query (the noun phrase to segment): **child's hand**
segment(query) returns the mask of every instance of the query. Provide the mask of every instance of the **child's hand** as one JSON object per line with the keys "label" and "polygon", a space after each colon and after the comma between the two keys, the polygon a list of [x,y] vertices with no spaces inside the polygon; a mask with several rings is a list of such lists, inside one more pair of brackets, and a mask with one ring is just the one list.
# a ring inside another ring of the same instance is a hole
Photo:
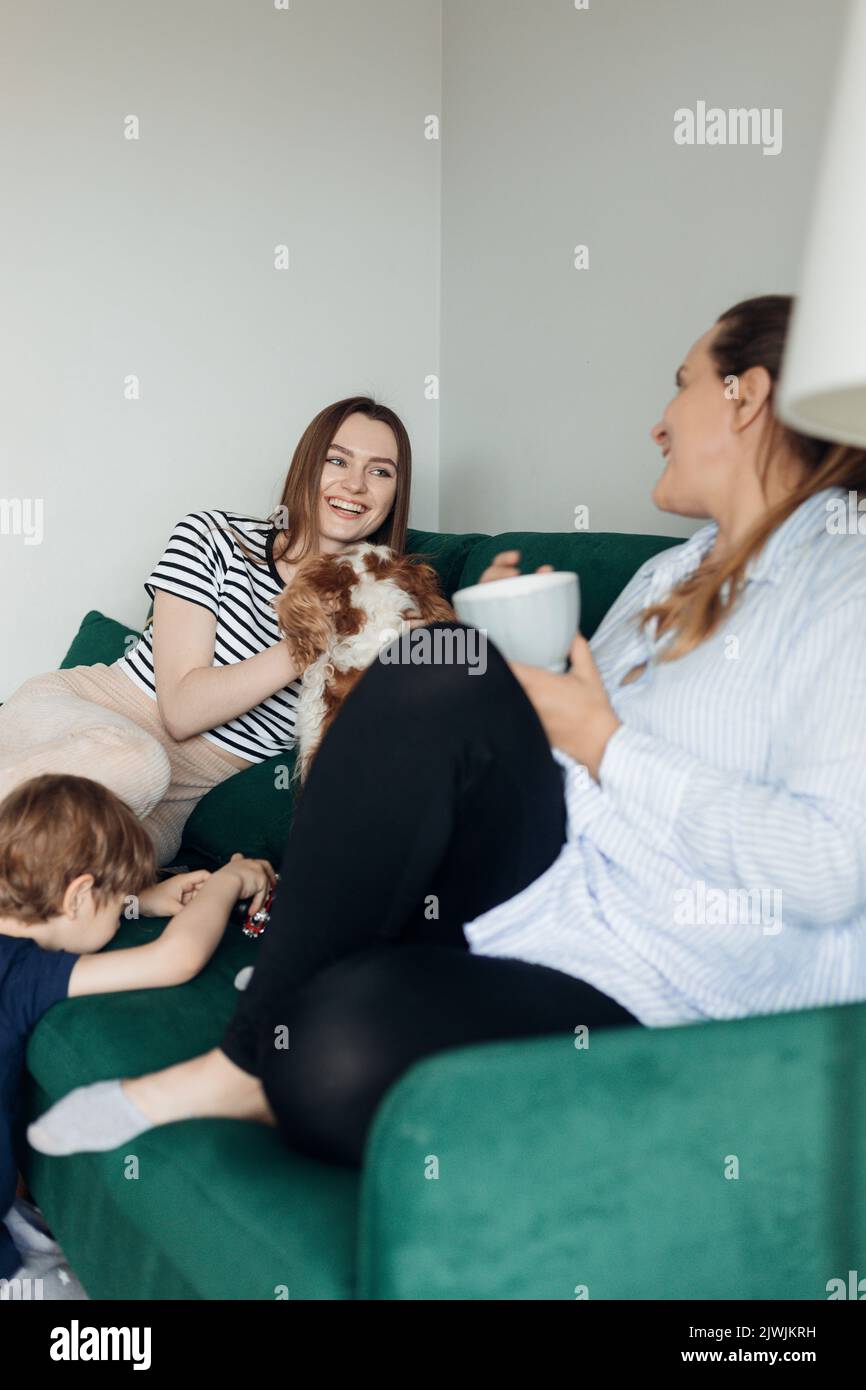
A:
{"label": "child's hand", "polygon": [[211,876],[209,871],[202,869],[187,873],[175,875],[144,890],[139,896],[139,909],[143,916],[168,917],[176,915],[180,910],[193,900],[204,882]]}
{"label": "child's hand", "polygon": [[267,894],[276,884],[276,874],[270,863],[262,859],[249,859],[236,852],[228,863],[216,872],[215,877],[233,876],[237,883],[236,899],[252,898],[249,912],[254,913],[258,910]]}

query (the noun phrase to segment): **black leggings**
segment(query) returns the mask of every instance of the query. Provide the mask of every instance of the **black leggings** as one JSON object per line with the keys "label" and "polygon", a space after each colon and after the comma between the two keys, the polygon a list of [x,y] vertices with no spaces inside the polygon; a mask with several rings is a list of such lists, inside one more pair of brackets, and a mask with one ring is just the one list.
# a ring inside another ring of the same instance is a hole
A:
{"label": "black leggings", "polygon": [[440,1050],[486,1041],[637,1022],[626,1009],[587,983],[543,965],[469,954],[462,924],[513,896],[541,875],[557,857],[566,835],[562,773],[533,708],[500,654],[488,643],[484,675],[465,664],[373,664],[353,690],[317,754],[300,797],[280,870],[281,880],[252,979],[223,1038],[222,1050],[235,1064],[259,1077],[286,1142],[317,1158],[357,1166],[373,1114],[388,1088],[414,1062]]}

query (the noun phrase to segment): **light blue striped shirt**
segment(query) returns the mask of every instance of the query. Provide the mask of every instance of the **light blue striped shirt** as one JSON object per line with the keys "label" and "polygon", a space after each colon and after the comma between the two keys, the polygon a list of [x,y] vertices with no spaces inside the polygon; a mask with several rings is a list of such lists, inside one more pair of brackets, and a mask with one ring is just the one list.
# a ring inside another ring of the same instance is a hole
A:
{"label": "light blue striped shirt", "polygon": [[[727,620],[691,653],[670,663],[652,663],[671,633],[655,643],[655,623],[639,632],[634,615],[669,592],[710,551],[718,530],[715,522],[643,564],[613,605],[589,644],[620,725],[607,744],[596,781],[561,749],[553,753],[566,770],[567,840],[554,864],[520,894],[465,925],[472,952],[536,962],[582,978],[624,1005],[644,1024],[658,1026],[866,1000],[866,537],[851,520],[848,489],[833,486],[810,497],[775,531],[747,568],[745,586]],[[648,670],[631,684],[621,687],[622,676],[644,660]]]}

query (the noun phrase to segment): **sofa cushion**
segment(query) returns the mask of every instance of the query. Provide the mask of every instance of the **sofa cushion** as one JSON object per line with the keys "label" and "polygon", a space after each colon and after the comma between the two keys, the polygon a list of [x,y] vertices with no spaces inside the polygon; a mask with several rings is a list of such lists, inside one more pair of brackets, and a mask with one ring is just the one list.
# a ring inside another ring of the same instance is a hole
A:
{"label": "sofa cushion", "polygon": [[432,565],[439,575],[445,597],[449,599],[460,585],[467,558],[478,543],[490,538],[481,533],[455,534],[443,534],[409,529],[407,533],[406,546],[407,552]]}
{"label": "sofa cushion", "polygon": [[477,543],[468,554],[457,589],[477,583],[483,571],[501,551],[516,549],[521,551],[521,572],[532,573],[540,564],[551,563],[556,569],[574,571],[579,575],[581,592],[581,632],[589,640],[607,611],[641,565],[653,555],[669,547],[683,544],[683,540],[669,537],[631,534],[582,532],[561,533],[511,532],[487,538]]}
{"label": "sofa cushion", "polygon": [[96,610],[92,610],[84,616],[78,631],[61,663],[60,669],[68,669],[81,665],[110,664],[119,659],[140,636],[140,632],[130,628]]}
{"label": "sofa cushion", "polygon": [[182,844],[177,857],[178,862],[193,867],[209,867],[226,862],[236,850],[249,857],[264,857],[278,868],[284,851],[293,814],[295,785],[292,776],[296,757],[295,750],[289,750],[228,778],[209,792],[198,804],[185,825]]}

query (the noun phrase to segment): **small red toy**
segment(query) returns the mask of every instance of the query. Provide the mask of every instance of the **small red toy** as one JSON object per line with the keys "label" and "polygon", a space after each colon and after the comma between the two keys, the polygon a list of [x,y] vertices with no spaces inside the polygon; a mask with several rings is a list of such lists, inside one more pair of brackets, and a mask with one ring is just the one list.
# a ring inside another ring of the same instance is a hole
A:
{"label": "small red toy", "polygon": [[257,939],[264,933],[270,918],[270,912],[276,888],[269,891],[258,910],[254,913],[250,913],[251,898],[238,901],[233,912],[232,916],[242,924],[242,930],[245,935],[251,938]]}

